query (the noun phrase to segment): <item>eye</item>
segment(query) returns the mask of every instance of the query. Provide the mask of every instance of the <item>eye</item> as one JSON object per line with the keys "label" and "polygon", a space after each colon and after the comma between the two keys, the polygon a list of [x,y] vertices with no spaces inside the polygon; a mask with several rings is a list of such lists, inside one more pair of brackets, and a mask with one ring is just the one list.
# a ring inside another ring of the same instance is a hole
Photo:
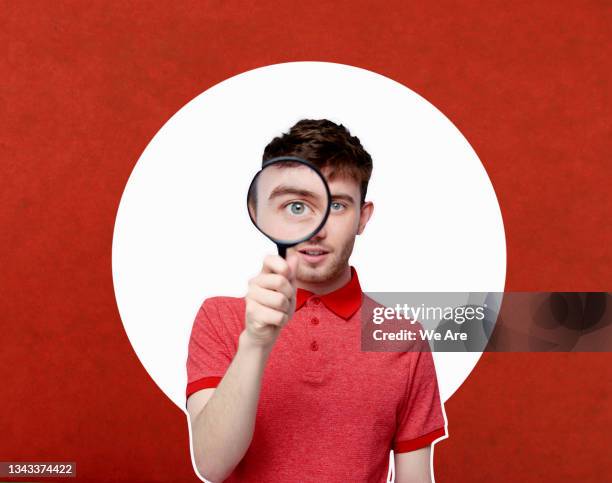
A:
{"label": "eye", "polygon": [[331,210],[334,211],[340,211],[344,209],[345,207],[345,205],[339,202],[332,202],[331,205]]}
{"label": "eye", "polygon": [[308,208],[305,204],[305,203],[297,201],[293,201],[295,202],[291,202],[286,205],[285,209],[287,209],[291,215],[299,216],[302,215],[307,212]]}

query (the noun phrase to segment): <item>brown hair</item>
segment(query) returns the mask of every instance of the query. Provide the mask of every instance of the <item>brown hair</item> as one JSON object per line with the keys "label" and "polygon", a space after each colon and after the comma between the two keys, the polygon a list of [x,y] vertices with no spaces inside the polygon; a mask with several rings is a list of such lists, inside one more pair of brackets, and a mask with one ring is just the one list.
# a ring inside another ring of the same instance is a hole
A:
{"label": "brown hair", "polygon": [[372,171],[372,159],[370,155],[362,146],[358,137],[352,136],[346,127],[325,119],[316,120],[304,119],[299,121],[286,133],[273,139],[264,150],[262,162],[280,156],[295,156],[303,158],[312,163],[321,170],[329,168],[328,178],[332,179],[336,176],[347,176],[353,178],[360,184],[361,192],[361,204],[365,201],[368,184]]}

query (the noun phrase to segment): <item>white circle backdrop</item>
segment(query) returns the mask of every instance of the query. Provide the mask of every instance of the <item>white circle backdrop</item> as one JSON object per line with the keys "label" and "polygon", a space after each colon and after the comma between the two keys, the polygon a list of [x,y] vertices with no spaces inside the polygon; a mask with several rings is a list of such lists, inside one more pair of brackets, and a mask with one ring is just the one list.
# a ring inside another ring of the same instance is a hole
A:
{"label": "white circle backdrop", "polygon": [[[293,62],[263,67],[240,74],[212,87],[184,106],[159,130],[140,157],[128,181],[118,209],[112,248],[112,268],[116,299],[127,336],[144,367],[165,394],[185,411],[186,366],[188,341],[197,310],[205,298],[217,295],[244,296],[248,279],[258,273],[264,254],[276,252],[275,246],[253,227],[246,211],[246,191],[261,162],[263,147],[302,118],[326,118],[345,125],[373,157],[374,169],[367,198],[375,203],[374,214],[363,235],[358,237],[350,263],[357,268],[364,292],[503,291],[505,286],[506,248],[503,221],[494,189],[479,158],[457,128],[433,105],[406,87],[382,75],[351,66],[321,62]],[[471,372],[482,353],[437,353],[433,353],[443,402],[453,394]]]}

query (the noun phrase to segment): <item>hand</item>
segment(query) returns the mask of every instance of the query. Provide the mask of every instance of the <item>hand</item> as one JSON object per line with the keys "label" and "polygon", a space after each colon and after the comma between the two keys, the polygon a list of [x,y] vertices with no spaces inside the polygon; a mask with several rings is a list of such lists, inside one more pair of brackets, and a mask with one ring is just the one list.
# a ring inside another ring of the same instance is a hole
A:
{"label": "hand", "polygon": [[271,349],[282,328],[292,317],[295,310],[295,298],[296,290],[295,277],[297,270],[298,257],[294,254],[288,254],[287,260],[277,255],[268,255],[264,260],[261,272],[249,281],[248,290],[246,297],[245,322],[245,329],[244,334],[250,343],[263,348]]}

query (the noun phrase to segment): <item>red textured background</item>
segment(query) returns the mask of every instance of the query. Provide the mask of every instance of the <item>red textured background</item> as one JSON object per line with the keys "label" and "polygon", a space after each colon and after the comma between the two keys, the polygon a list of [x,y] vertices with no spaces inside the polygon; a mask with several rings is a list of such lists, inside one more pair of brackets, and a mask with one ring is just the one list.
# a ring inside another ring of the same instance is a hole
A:
{"label": "red textured background", "polygon": [[[113,2],[0,2],[0,39],[3,45],[1,94],[0,237],[0,460],[76,460],[80,481],[197,481],[190,462],[187,430],[183,413],[162,394],[141,366],[124,334],[115,303],[111,275],[111,241],[116,210],[127,178],[147,143],[169,117],[200,92],[233,75],[267,64],[298,60],[318,60],[351,64],[389,76],[424,96],[453,120],[480,156],[496,189],[505,223],[508,249],[507,290],[611,290],[610,240],[610,76],[612,4],[604,1],[564,2],[386,2],[295,2],[291,8],[275,2],[139,2],[128,6]],[[612,473],[612,354],[532,354],[486,353],[465,385],[446,403],[450,437],[436,446],[435,471],[438,482],[603,481]]]}

